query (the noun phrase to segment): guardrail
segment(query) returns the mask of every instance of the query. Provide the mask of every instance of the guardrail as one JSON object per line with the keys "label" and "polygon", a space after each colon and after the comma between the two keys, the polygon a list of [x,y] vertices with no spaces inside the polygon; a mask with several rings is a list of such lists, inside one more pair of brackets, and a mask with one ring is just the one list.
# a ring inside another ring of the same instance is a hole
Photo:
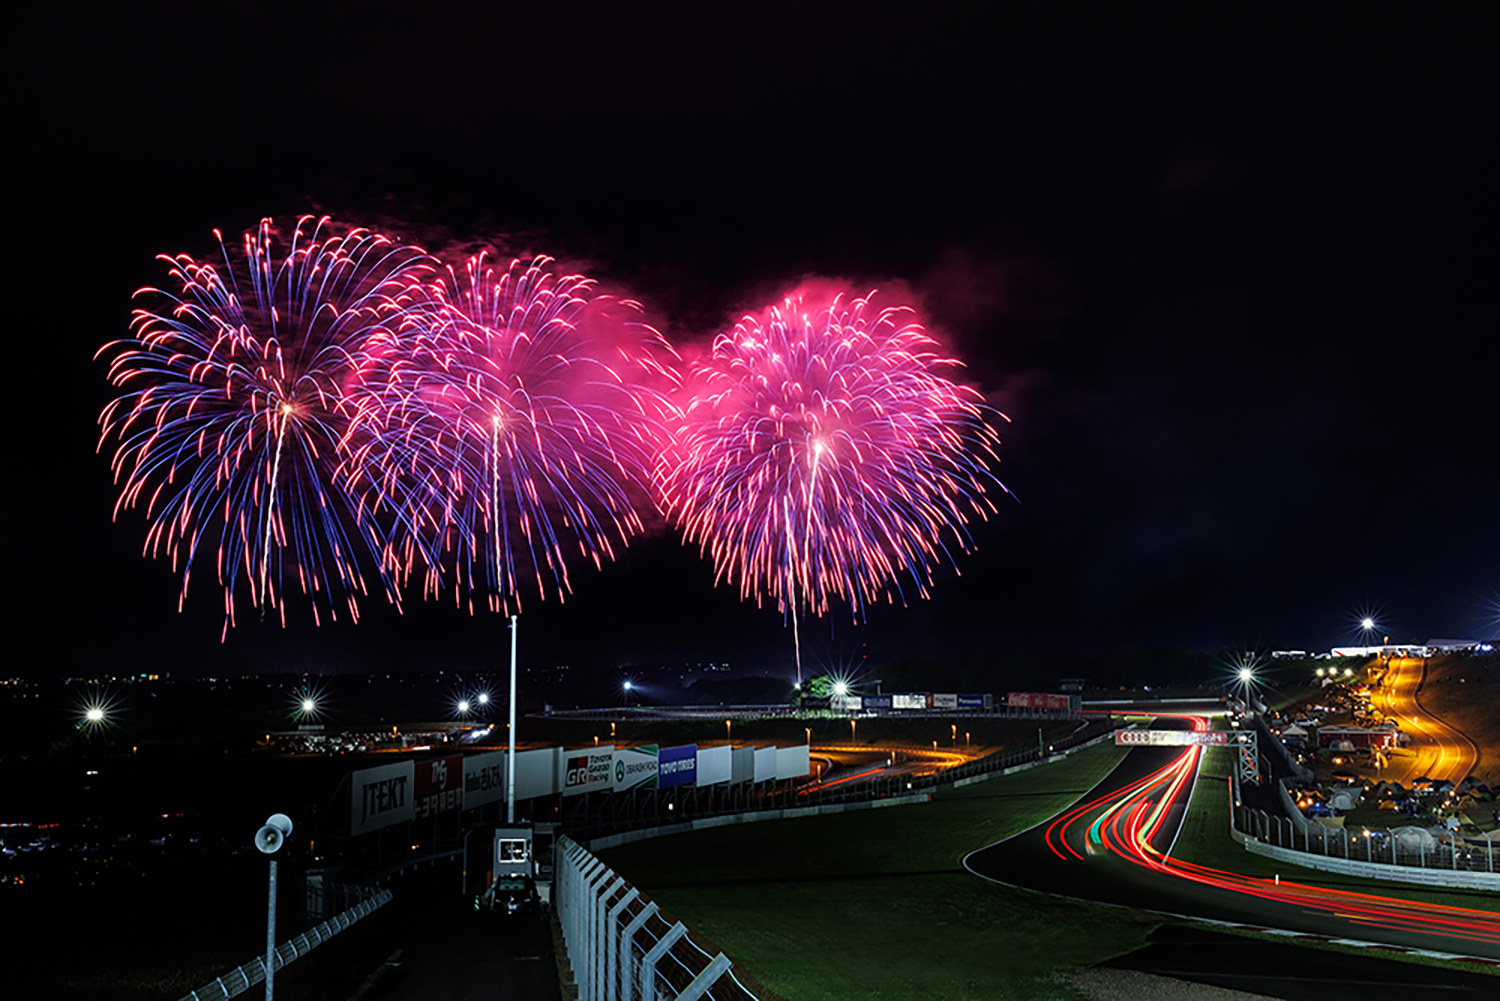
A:
{"label": "guardrail", "polygon": [[735,975],[733,961],[665,912],[578,843],[563,835],[556,844],[556,907],[565,948],[580,1001],[757,1001],[758,997]]}
{"label": "guardrail", "polygon": [[[277,947],[274,967],[278,971],[369,915],[392,899],[391,890],[382,890],[377,894]],[[179,1001],[225,1001],[264,981],[266,972],[264,956],[251,961],[183,996]]]}

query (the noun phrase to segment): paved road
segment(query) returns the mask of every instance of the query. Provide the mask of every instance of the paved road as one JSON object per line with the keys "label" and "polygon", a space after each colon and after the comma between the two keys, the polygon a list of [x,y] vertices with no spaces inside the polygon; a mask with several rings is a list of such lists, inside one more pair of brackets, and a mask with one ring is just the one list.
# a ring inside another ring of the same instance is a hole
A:
{"label": "paved road", "polygon": [[1414,779],[1422,776],[1459,782],[1470,774],[1478,760],[1477,749],[1467,737],[1422,708],[1417,699],[1417,691],[1423,680],[1425,664],[1420,658],[1393,658],[1387,668],[1381,685],[1373,690],[1371,700],[1374,707],[1399,725],[1412,739],[1406,753],[1391,758],[1389,768],[1382,770],[1382,777],[1408,785]]}
{"label": "paved road", "polygon": [[453,873],[451,879],[422,886],[403,886],[411,916],[402,938],[399,964],[384,972],[361,1001],[499,1001],[503,999],[550,1001],[561,997],[549,925],[539,916],[504,917],[473,911],[472,900],[456,892],[457,875]]}
{"label": "paved road", "polygon": [[[1132,750],[1116,769],[1081,800],[1072,819],[1068,813],[1013,838],[971,854],[964,862],[975,873],[1001,882],[1063,895],[1221,921],[1285,929],[1314,936],[1373,941],[1398,946],[1500,959],[1500,915],[1477,909],[1494,907],[1492,898],[1475,894],[1475,909],[1457,912],[1385,898],[1352,896],[1366,888],[1361,879],[1294,869],[1280,885],[1163,860],[1174,839],[1196,771],[1183,772],[1181,755],[1197,756],[1194,749],[1144,747]],[[1204,783],[1196,795],[1225,795],[1218,783]]]}

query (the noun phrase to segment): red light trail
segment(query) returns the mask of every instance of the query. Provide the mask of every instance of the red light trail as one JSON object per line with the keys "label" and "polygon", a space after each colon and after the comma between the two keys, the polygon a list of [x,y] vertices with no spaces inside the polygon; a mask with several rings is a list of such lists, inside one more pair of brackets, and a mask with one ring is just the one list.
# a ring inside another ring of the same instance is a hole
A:
{"label": "red light trail", "polygon": [[[1356,925],[1454,938],[1493,945],[1500,944],[1500,913],[1427,903],[1242,875],[1176,859],[1153,845],[1172,806],[1176,805],[1184,789],[1192,787],[1202,748],[1191,745],[1167,765],[1117,791],[1074,807],[1050,822],[1043,839],[1057,858],[1081,860],[1101,849],[1155,871],[1204,885],[1345,919]],[[1081,826],[1082,853],[1067,838],[1076,825]],[[1202,717],[1179,717],[1192,720],[1195,731],[1207,730],[1208,721]]]}

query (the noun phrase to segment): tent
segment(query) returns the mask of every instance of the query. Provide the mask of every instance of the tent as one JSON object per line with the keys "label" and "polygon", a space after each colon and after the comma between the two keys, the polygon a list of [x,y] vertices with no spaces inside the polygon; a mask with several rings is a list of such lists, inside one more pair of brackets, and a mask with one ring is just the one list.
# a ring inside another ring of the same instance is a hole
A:
{"label": "tent", "polygon": [[1436,847],[1438,841],[1434,833],[1427,829],[1414,826],[1406,826],[1393,829],[1392,833],[1398,847],[1404,850],[1431,849]]}

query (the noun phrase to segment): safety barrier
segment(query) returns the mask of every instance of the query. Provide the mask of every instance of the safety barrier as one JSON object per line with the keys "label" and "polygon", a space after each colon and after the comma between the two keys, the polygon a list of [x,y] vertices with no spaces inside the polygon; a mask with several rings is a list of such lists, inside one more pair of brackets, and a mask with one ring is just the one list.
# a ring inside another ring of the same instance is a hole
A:
{"label": "safety barrier", "polygon": [[734,973],[732,961],[722,953],[706,950],[682,922],[673,920],[654,903],[577,842],[560,836],[555,847],[556,887],[554,899],[565,948],[580,1001],[756,1001],[757,997]]}
{"label": "safety barrier", "polygon": [[[392,900],[391,890],[382,890],[377,894],[277,947],[274,965],[276,970],[280,970]],[[265,957],[258,957],[184,996],[180,1001],[225,1001],[264,981],[265,977]]]}
{"label": "safety barrier", "polygon": [[1421,828],[1347,829],[1312,823],[1296,808],[1284,786],[1279,787],[1287,817],[1238,803],[1238,790],[1231,781],[1231,834],[1251,852],[1309,868],[1348,873],[1394,881],[1500,891],[1500,860],[1493,840],[1474,845],[1449,835],[1442,841],[1432,832]]}

